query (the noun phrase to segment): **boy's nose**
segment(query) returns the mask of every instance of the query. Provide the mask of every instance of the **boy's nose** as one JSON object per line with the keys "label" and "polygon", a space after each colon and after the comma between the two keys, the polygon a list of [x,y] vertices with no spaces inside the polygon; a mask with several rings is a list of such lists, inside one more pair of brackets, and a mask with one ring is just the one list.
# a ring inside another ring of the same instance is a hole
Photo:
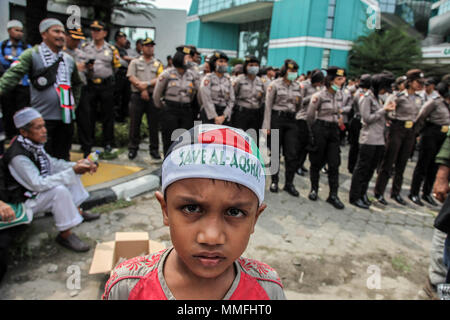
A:
{"label": "boy's nose", "polygon": [[197,242],[201,244],[212,245],[221,245],[225,244],[226,237],[224,228],[225,228],[223,219],[218,217],[209,217],[211,218],[206,218],[203,222],[197,235]]}

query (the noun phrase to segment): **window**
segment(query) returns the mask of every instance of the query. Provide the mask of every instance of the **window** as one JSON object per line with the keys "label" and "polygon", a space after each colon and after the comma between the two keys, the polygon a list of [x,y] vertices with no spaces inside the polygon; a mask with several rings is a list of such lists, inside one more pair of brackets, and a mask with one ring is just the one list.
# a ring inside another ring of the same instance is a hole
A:
{"label": "window", "polygon": [[335,16],[336,4],[336,0],[329,0],[328,14],[327,19],[326,25],[325,38],[331,38],[333,33]]}
{"label": "window", "polygon": [[396,4],[396,0],[379,0],[379,5],[381,12],[394,13],[395,13]]}
{"label": "window", "polygon": [[330,58],[330,49],[323,49],[323,55],[321,64],[321,68],[324,69],[328,69]]}

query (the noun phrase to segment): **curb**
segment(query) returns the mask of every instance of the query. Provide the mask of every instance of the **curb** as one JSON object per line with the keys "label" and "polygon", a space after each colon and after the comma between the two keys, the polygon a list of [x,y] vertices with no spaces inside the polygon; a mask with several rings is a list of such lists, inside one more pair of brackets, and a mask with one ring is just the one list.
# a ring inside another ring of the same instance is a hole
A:
{"label": "curb", "polygon": [[89,198],[81,205],[82,209],[87,210],[93,207],[112,202],[122,199],[126,199],[138,196],[144,193],[158,189],[160,185],[160,179],[159,175],[149,174],[121,183],[100,189],[89,191]]}

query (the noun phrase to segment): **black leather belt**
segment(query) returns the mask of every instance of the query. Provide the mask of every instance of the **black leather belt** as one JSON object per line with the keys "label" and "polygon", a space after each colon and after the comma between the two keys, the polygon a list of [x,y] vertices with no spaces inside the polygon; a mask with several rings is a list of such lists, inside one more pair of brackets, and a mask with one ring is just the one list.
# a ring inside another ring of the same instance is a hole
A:
{"label": "black leather belt", "polygon": [[272,111],[273,116],[274,114],[278,116],[283,118],[294,119],[295,117],[295,112],[281,111],[276,110],[272,110]]}
{"label": "black leather belt", "polygon": [[315,122],[325,127],[337,127],[338,125],[338,123],[334,122],[325,121],[323,120],[317,119]]}
{"label": "black leather belt", "polygon": [[165,104],[170,107],[181,108],[187,108],[191,107],[191,103],[184,103],[178,102],[167,100],[165,100]]}
{"label": "black leather belt", "polygon": [[241,106],[237,106],[237,110],[240,112],[244,111],[247,112],[259,112],[260,109],[259,108],[257,109],[250,108]]}

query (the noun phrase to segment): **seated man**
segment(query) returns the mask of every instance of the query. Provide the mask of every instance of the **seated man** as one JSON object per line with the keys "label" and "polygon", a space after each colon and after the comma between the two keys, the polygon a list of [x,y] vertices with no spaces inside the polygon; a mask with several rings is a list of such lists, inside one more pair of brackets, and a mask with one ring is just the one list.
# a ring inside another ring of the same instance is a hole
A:
{"label": "seated man", "polygon": [[84,188],[78,176],[88,172],[92,174],[97,171],[97,165],[84,159],[74,163],[56,159],[48,155],[43,148],[47,138],[45,123],[40,113],[33,108],[25,108],[18,111],[14,116],[14,123],[20,134],[14,139],[3,158],[4,164],[9,170],[5,170],[5,182],[10,203],[25,203],[26,208],[34,214],[42,212],[52,212],[59,233],[55,241],[70,249],[79,252],[86,252],[91,248],[74,234],[71,229],[80,224],[83,220],[88,221],[99,219],[98,215],[83,212],[79,207],[90,195]]}

